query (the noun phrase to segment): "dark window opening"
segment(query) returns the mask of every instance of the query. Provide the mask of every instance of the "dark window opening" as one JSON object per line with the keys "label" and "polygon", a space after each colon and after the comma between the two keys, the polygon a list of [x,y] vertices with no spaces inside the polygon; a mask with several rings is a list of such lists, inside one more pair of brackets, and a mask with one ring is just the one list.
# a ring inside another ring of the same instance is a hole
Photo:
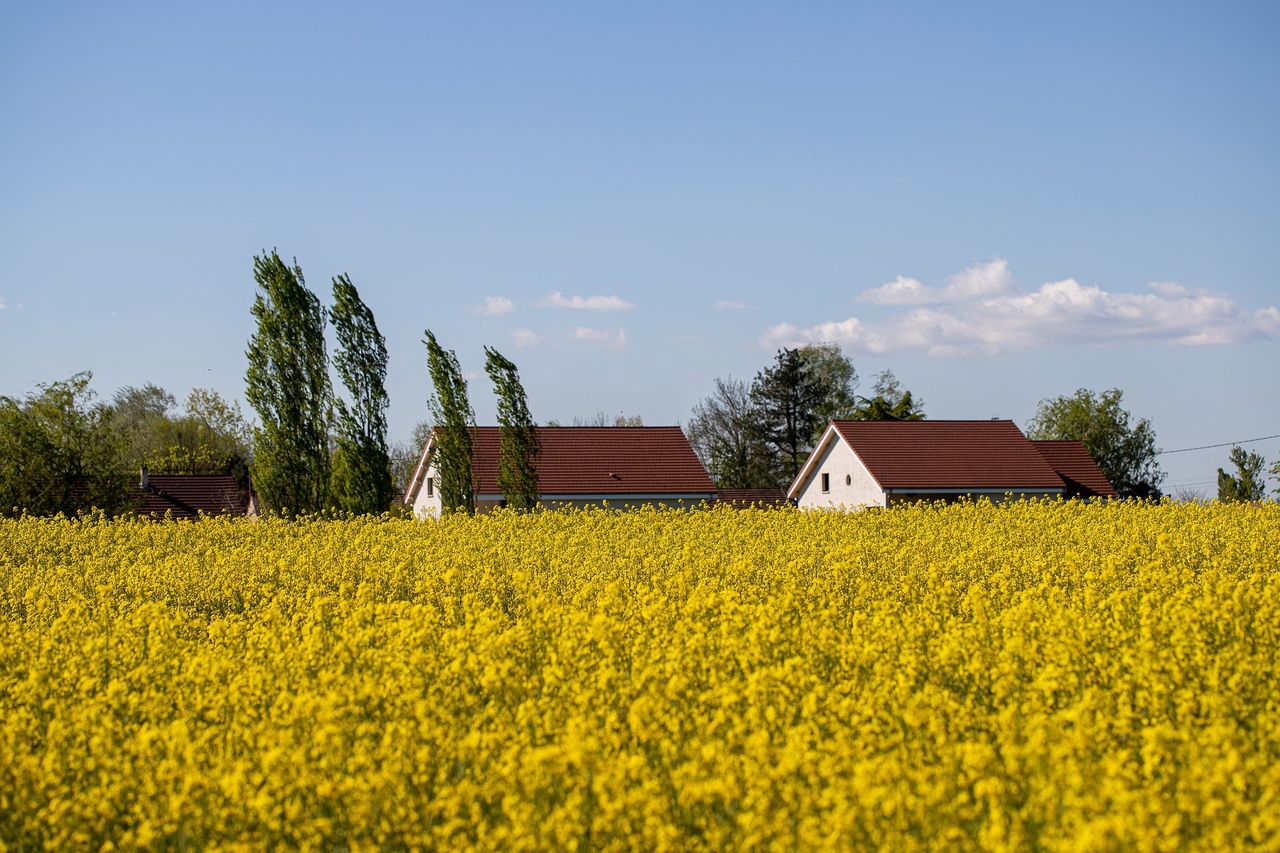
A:
{"label": "dark window opening", "polygon": [[824,472],[821,476],[821,491],[824,493],[828,493],[830,489],[830,475]]}

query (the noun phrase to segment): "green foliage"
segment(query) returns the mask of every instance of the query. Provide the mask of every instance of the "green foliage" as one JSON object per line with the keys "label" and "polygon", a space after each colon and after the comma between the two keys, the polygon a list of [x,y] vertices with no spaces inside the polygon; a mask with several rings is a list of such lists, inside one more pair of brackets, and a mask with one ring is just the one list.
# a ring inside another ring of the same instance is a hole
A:
{"label": "green foliage", "polygon": [[912,393],[904,388],[901,383],[889,369],[878,374],[871,398],[860,397],[852,419],[870,421],[894,420],[899,421],[917,421],[925,419],[924,402],[913,397]]}
{"label": "green foliage", "polygon": [[1122,391],[1114,388],[1099,394],[1080,388],[1074,395],[1042,400],[1027,430],[1028,437],[1034,440],[1080,440],[1122,498],[1157,498],[1161,496],[1160,485],[1166,475],[1159,469],[1154,432],[1148,419],[1143,418],[1133,425],[1129,413],[1121,407]]}
{"label": "green foliage", "polygon": [[732,489],[766,488],[776,486],[778,479],[768,449],[759,438],[758,418],[749,389],[744,382],[731,378],[727,379],[716,378],[714,393],[695,405],[686,432],[691,445],[719,488]]}
{"label": "green foliage", "polygon": [[853,411],[857,378],[852,365],[833,343],[777,351],[774,363],[758,372],[751,388],[751,399],[758,425],[757,439],[773,462],[774,484],[784,487],[794,479],[829,419],[850,416]]}
{"label": "green foliage", "polygon": [[325,312],[316,296],[306,288],[302,271],[295,260],[292,268],[284,263],[276,251],[254,257],[254,276],[259,290],[251,310],[257,324],[247,349],[246,397],[262,425],[254,431],[254,485],[267,510],[286,515],[327,510],[330,463],[328,427],[331,396],[324,336]]}
{"label": "green foliage", "polygon": [[111,419],[123,442],[125,458],[133,471],[144,465],[153,473],[178,474],[246,474],[251,453],[251,433],[237,403],[229,402],[214,390],[195,388],[186,399],[183,413],[174,413],[175,398],[161,387],[148,384],[140,388],[126,387],[117,392],[111,406]]}
{"label": "green foliage", "polygon": [[1234,446],[1230,452],[1229,459],[1235,469],[1235,474],[1229,474],[1221,468],[1217,469],[1218,491],[1218,499],[1225,502],[1254,502],[1264,500],[1266,495],[1265,459],[1255,452],[1247,452],[1239,446]]}
{"label": "green foliage", "polygon": [[94,402],[90,373],[84,371],[68,379],[40,385],[40,391],[22,400],[0,396],[0,515],[74,513],[96,508],[113,515],[129,508],[126,487],[128,479],[120,437],[113,427],[110,408]]}
{"label": "green foliage", "polygon": [[772,364],[758,372],[749,389],[741,381],[717,379],[714,393],[695,406],[687,431],[691,443],[709,473],[721,488],[753,488],[786,487],[794,478],[829,420],[854,417],[856,410],[858,377],[853,365],[836,344],[826,343],[778,351]]}
{"label": "green foliage", "polygon": [[349,277],[344,274],[332,280],[334,303],[330,316],[339,344],[333,362],[351,401],[336,399],[336,441],[331,478],[331,497],[338,510],[356,514],[386,512],[395,496],[386,436],[388,399],[385,387],[387,348],[371,311],[363,302]]}
{"label": "green foliage", "polygon": [[855,394],[860,380],[850,358],[846,357],[836,343],[824,343],[801,347],[799,351],[806,373],[819,389],[820,398],[814,409],[814,421],[816,426],[810,442],[815,445],[828,423],[836,419],[847,419],[853,417],[859,398]]}
{"label": "green foliage", "polygon": [[486,347],[486,371],[493,383],[497,402],[497,418],[500,428],[500,448],[498,472],[498,484],[510,508],[527,510],[536,507],[539,497],[538,477],[536,459],[540,449],[536,427],[529,411],[526,395],[515,364],[490,347]]}
{"label": "green foliage", "polygon": [[475,417],[468,400],[466,383],[455,353],[442,347],[429,329],[425,331],[429,371],[435,392],[427,405],[433,418],[435,445],[434,462],[440,478],[439,489],[444,512],[461,512],[473,514],[475,510],[475,498],[472,468],[472,429],[475,425]]}

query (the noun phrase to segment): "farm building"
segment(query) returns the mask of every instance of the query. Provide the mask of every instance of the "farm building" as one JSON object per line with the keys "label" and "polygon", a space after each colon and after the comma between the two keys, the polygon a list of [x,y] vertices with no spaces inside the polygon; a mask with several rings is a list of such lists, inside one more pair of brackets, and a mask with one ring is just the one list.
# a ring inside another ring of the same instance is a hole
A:
{"label": "farm building", "polygon": [[151,475],[143,467],[139,482],[129,488],[130,501],[136,514],[179,519],[194,519],[201,515],[221,515],[244,516],[257,514],[256,496],[232,475]]}
{"label": "farm building", "polygon": [[831,421],[787,494],[801,508],[845,508],[882,507],[919,500],[953,500],[968,496],[1002,500],[1011,495],[1017,497],[1112,497],[1116,494],[1080,442],[1031,442],[1012,421],[994,419],[978,421]]}
{"label": "farm building", "polygon": [[[690,506],[714,499],[715,488],[679,426],[663,427],[538,427],[537,433],[541,449],[536,461],[542,503],[550,505],[586,506],[606,503],[613,508],[646,505]],[[500,440],[500,427],[477,427],[473,429],[472,475],[475,486],[477,511],[484,512],[506,504],[497,481]],[[442,508],[433,456],[434,436],[428,441],[403,499],[418,517],[439,517]]]}

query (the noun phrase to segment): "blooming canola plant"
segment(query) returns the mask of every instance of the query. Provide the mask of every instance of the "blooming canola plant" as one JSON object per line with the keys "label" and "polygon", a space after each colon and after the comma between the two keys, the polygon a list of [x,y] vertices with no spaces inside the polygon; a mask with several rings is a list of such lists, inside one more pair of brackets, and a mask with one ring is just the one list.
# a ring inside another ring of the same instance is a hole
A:
{"label": "blooming canola plant", "polygon": [[505,512],[428,524],[388,519],[276,521],[0,520],[0,849],[219,846],[514,848],[924,847],[1170,849],[1280,846],[1280,506],[1031,502],[911,506],[859,515],[774,510]]}

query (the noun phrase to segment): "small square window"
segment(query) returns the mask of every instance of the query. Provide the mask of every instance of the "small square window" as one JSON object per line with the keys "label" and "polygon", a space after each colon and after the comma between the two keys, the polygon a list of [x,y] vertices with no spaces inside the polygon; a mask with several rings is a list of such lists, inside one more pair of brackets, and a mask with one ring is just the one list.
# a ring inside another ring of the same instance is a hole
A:
{"label": "small square window", "polygon": [[829,493],[830,489],[830,475],[824,472],[821,476],[821,489],[822,493]]}
{"label": "small square window", "polygon": [[427,497],[434,497],[434,479],[429,477],[426,481]]}

